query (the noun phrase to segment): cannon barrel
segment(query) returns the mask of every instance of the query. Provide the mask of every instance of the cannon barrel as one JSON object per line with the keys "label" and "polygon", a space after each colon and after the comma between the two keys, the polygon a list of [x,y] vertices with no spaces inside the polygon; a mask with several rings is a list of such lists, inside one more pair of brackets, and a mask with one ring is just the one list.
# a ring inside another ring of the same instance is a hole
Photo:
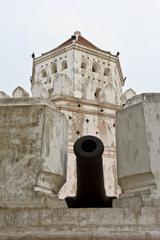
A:
{"label": "cannon barrel", "polygon": [[76,156],[77,170],[77,190],[76,197],[67,197],[66,200],[68,207],[112,207],[112,198],[108,198],[106,195],[104,184],[103,168],[102,155],[104,150],[104,146],[101,140],[94,136],[87,135],[80,138],[75,142],[74,147],[74,152]]}
{"label": "cannon barrel", "polygon": [[74,152],[76,156],[77,168],[77,193],[76,195],[77,199],[81,199],[83,201],[99,201],[105,198],[106,196],[104,185],[103,169],[102,156],[104,149],[103,142],[102,144],[101,140],[93,136],[84,136],[76,141],[74,145]]}

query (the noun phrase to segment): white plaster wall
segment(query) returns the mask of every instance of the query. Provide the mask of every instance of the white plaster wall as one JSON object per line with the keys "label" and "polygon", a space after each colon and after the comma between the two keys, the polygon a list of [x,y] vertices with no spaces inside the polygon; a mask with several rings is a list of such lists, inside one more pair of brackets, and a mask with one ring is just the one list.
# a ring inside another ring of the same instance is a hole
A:
{"label": "white plaster wall", "polygon": [[[68,93],[67,90],[65,93],[69,95],[71,94],[72,96],[73,88],[73,50],[69,50],[69,51],[63,53],[53,57],[54,56],[47,57],[47,60],[43,60],[43,59],[36,62],[35,60],[34,65],[34,76],[32,76],[33,82],[32,80],[32,85],[31,92],[32,90],[32,95],[35,96],[47,97],[61,93],[64,94],[64,88],[66,91],[69,87],[69,89]],[[57,72],[53,74],[51,72],[51,67],[52,63],[56,64],[57,66]],[[67,61],[67,68],[63,70],[62,69],[62,65],[63,61]],[[44,69],[46,72],[46,77],[42,77],[42,74],[41,74]],[[48,93],[49,91],[49,94],[42,95],[42,91],[45,91],[46,89]],[[66,81],[62,80],[66,77]]]}
{"label": "white plaster wall", "polygon": [[[117,183],[117,170],[115,151],[115,126],[114,128],[115,118],[107,118],[106,116],[102,116],[77,112],[65,111],[63,110],[69,122],[69,150],[67,172],[67,182],[60,192],[59,197],[64,198],[67,196],[74,196],[76,193],[76,165],[75,156],[73,152],[73,145],[76,140],[81,136],[88,135],[93,135],[99,137],[103,142],[105,149],[103,156],[103,162],[104,178],[106,193],[109,196],[114,196],[118,194]],[[79,135],[77,135],[76,131],[79,131]]]}
{"label": "white plaster wall", "polygon": [[160,164],[159,160],[160,156],[160,137],[159,133],[160,123],[160,94],[143,94],[133,98],[133,104],[131,99],[129,104],[124,110],[117,112],[117,129],[116,133],[117,143],[117,150],[118,172],[118,176],[120,185],[124,193],[128,193],[141,192],[147,190],[152,193],[152,198],[160,198]]}
{"label": "white plaster wall", "polygon": [[[0,143],[0,207],[4,206],[7,207],[41,207],[43,200],[51,202],[48,196],[49,193],[54,206],[54,201],[59,191],[66,179],[67,148],[68,132],[67,133],[68,123],[64,115],[60,112],[55,110],[52,103],[49,106],[47,101],[33,98],[8,98],[0,100],[0,136],[1,134]],[[40,191],[41,197],[36,193]]]}
{"label": "white plaster wall", "polygon": [[143,104],[144,108],[144,113],[146,129],[147,140],[149,148],[150,166],[151,170],[154,175],[155,179],[155,183],[157,188],[157,194],[160,199],[160,160],[159,162],[160,156],[160,136],[159,132],[160,126],[160,101],[154,101],[154,97],[153,100],[144,102]]}
{"label": "white plaster wall", "polygon": [[[138,178],[138,173],[141,177],[143,173],[147,173],[148,172],[150,168],[148,152],[148,146],[146,136],[146,131],[144,123],[144,120],[143,105],[140,103],[127,108],[118,112],[117,115],[117,125],[116,132],[117,148],[118,170],[119,179],[123,179],[127,176],[133,176],[137,175],[137,180]],[[143,180],[139,184],[143,184]],[[127,184],[127,180],[125,183]],[[127,186],[124,187],[127,188]]]}
{"label": "white plaster wall", "polygon": [[[117,67],[116,62],[111,59],[106,54],[106,58],[99,57],[88,53],[89,52],[81,51],[76,49],[72,49],[54,57],[48,57],[48,60],[39,60],[36,64],[35,60],[35,72],[33,77],[32,88],[32,94],[38,96],[47,97],[62,93],[60,94],[64,95],[63,89],[64,87],[66,95],[73,95],[74,97],[87,99],[107,103],[117,104],[121,104],[122,85]],[[51,64],[53,63],[57,64],[57,73],[51,75]],[[63,61],[67,61],[68,66],[66,70],[61,71],[61,65]],[[97,64],[98,68],[97,72],[93,72],[92,69],[93,64]],[[46,70],[46,77],[42,77],[41,74],[42,70]],[[82,63],[86,63],[86,69],[80,67]],[[108,71],[107,76],[103,75],[106,68]],[[62,81],[65,77],[68,81]],[[50,93],[46,94],[45,90],[46,90]],[[39,93],[43,91],[43,94]]]}
{"label": "white plaster wall", "polygon": [[[116,63],[112,60],[105,58],[95,56],[86,52],[82,52],[78,50],[75,50],[75,60],[76,64],[74,66],[74,88],[75,88],[82,93],[82,97],[86,99],[95,100],[102,102],[107,102],[120,105],[122,90],[122,85],[118,71]],[[98,72],[94,72],[92,71],[92,67],[94,63],[98,64],[99,68]],[[97,88],[101,90],[100,91],[101,97],[96,99],[95,94]],[[110,70],[108,76],[104,76],[104,71],[106,68]],[[80,64],[84,62],[86,65],[86,69],[82,69]]]}

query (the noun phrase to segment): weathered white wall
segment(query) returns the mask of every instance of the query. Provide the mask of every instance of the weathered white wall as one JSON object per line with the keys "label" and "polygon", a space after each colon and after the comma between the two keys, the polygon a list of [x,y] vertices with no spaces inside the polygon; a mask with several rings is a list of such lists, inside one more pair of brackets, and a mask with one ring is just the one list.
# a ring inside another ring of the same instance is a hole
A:
{"label": "weathered white wall", "polygon": [[92,209],[62,209],[64,208],[58,209],[18,209],[19,210],[11,209],[0,209],[0,239],[6,240],[13,239],[24,240],[22,239],[31,240],[37,240],[41,239],[46,240],[52,240],[59,239],[68,240],[72,239],[77,240],[83,239],[84,240],[123,240],[160,240],[160,234],[159,227],[160,225],[159,208],[150,208],[144,207],[138,211],[134,211],[130,209],[121,208],[117,209],[106,208]]}
{"label": "weathered white wall", "polygon": [[122,197],[129,196],[141,196],[141,203],[144,205],[159,205],[160,195],[160,136],[159,132],[160,126],[160,94],[142,94],[133,98],[133,104],[131,99],[125,108],[117,113],[117,127],[116,131],[117,145],[118,179],[120,185],[122,189]]}
{"label": "weathered white wall", "polygon": [[[32,86],[32,96],[39,96],[46,97],[53,96],[59,94],[98,101],[99,102],[107,102],[115,104],[121,104],[122,85],[118,70],[117,65],[115,60],[109,58],[109,56],[103,57],[100,55],[96,56],[87,52],[74,49],[72,49],[53,57],[49,57],[43,60],[35,61],[34,68],[34,72]],[[52,74],[52,66],[53,62],[57,67],[57,72]],[[62,70],[62,66],[64,61],[68,64],[66,69]],[[96,64],[96,72],[93,72],[92,67]],[[43,70],[46,74],[44,78],[43,74]],[[85,67],[81,68],[84,63]]]}
{"label": "weathered white wall", "polygon": [[[66,185],[62,189],[59,195],[61,199],[68,195],[75,195],[76,191],[76,169],[75,156],[73,152],[73,145],[76,140],[80,137],[86,135],[93,135],[101,138],[104,144],[105,148],[103,156],[104,175],[105,183],[106,194],[112,196],[117,194],[116,160],[115,145],[115,110],[109,110],[106,108],[103,109],[103,113],[100,112],[100,108],[96,106],[88,107],[87,103],[78,107],[74,101],[70,102],[70,106],[68,108],[68,103],[67,98],[65,103],[65,101],[61,103],[63,110],[62,110],[65,114],[68,120],[69,124],[69,153],[68,157],[67,178],[68,180]],[[85,113],[85,108],[87,108],[87,113]],[[60,106],[60,103],[57,104]],[[77,109],[74,108],[77,107]]]}
{"label": "weathered white wall", "polygon": [[[118,71],[116,63],[114,60],[109,59],[109,57],[102,57],[101,55],[97,56],[94,55],[96,54],[91,54],[86,51],[75,50],[75,54],[74,75],[74,89],[75,89],[81,93],[81,97],[85,99],[95,100],[99,102],[103,102],[105,103],[107,102],[115,104],[120,104],[120,100],[122,92],[122,85]],[[95,64],[97,68],[97,72],[93,72],[92,68]],[[85,68],[82,68],[81,64],[85,63]],[[95,96],[95,93],[97,93],[97,96]],[[105,70],[107,70],[106,72],[105,74]]]}
{"label": "weathered white wall", "polygon": [[[19,98],[19,99],[9,98],[0,100],[0,162],[0,206],[13,207],[40,207],[44,199],[50,202],[51,206],[54,206],[54,199],[65,181],[66,177],[67,153],[68,127],[68,123],[65,117],[62,113],[56,111],[54,106],[46,101],[32,98],[28,99]],[[46,197],[49,193],[50,197]],[[41,192],[40,196],[37,194]]]}
{"label": "weathered white wall", "polygon": [[[69,87],[69,90],[73,88],[72,84],[74,83],[72,82],[73,76],[73,69],[72,71],[73,65],[73,50],[69,50],[69,51],[53,56],[50,57],[41,61],[41,60],[35,63],[34,66],[34,74],[32,77],[32,85],[31,89],[33,98],[34,97],[47,97],[47,98],[53,95],[60,94],[68,95],[72,95],[71,91],[67,92]],[[52,65],[55,64],[57,68],[57,70],[54,74],[52,71]],[[66,62],[67,64],[67,68],[63,70],[63,63]],[[44,77],[43,74],[44,70],[46,75]],[[65,89],[66,91],[63,90]]]}

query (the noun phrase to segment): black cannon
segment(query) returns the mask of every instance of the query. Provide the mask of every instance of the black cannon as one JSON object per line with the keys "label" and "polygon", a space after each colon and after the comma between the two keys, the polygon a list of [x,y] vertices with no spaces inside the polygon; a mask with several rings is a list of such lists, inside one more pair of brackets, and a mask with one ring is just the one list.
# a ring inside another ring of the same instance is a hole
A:
{"label": "black cannon", "polygon": [[88,135],[80,138],[75,142],[74,147],[74,152],[76,156],[77,168],[77,192],[75,197],[68,197],[65,199],[67,204],[69,208],[93,208],[112,207],[112,201],[114,197],[107,197],[106,194],[104,185],[103,166],[102,159],[102,155],[104,150],[104,146],[102,142],[99,138],[92,136]]}

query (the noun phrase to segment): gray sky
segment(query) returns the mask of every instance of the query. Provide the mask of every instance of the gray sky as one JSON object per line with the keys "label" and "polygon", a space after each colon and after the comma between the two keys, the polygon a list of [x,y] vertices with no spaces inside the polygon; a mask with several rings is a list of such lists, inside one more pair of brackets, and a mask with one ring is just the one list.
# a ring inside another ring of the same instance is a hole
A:
{"label": "gray sky", "polygon": [[138,93],[145,92],[160,92],[160,0],[101,0],[97,1],[93,0],[0,0],[0,89],[11,95],[12,91],[19,85],[30,91],[30,83],[29,79],[31,75],[32,67],[32,59],[30,57],[33,51],[37,56],[44,52],[51,50],[71,36],[75,30],[81,31],[82,35],[98,47],[113,53],[120,52],[120,59],[123,73],[127,78],[124,90],[131,87]]}

